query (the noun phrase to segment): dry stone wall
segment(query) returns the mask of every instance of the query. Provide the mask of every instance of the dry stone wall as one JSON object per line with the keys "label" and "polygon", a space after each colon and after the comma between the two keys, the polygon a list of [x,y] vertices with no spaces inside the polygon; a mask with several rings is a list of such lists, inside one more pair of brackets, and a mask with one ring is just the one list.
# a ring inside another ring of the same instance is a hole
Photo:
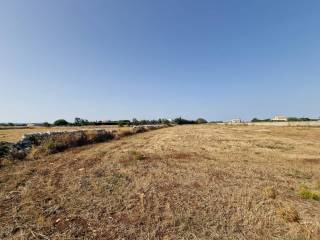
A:
{"label": "dry stone wall", "polygon": [[[25,134],[21,139],[21,140],[15,143],[4,142],[0,142],[0,158],[6,156],[10,156],[16,159],[24,159],[28,154],[34,146],[38,146],[50,140],[54,140],[53,141],[62,137],[79,138],[79,136],[85,136],[85,141],[81,145],[110,140],[114,138],[121,129],[119,131],[115,130],[95,129],[84,129],[82,130],[69,131],[49,132],[44,132]],[[144,125],[142,126],[135,126],[130,129],[131,134],[135,134],[166,127],[169,125]],[[93,132],[95,137],[93,140],[90,140],[88,136],[92,135]]]}

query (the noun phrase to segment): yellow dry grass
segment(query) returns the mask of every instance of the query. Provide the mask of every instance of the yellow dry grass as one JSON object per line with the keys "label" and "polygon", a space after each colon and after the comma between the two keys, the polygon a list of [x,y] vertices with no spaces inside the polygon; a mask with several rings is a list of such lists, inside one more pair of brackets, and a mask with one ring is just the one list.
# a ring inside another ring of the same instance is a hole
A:
{"label": "yellow dry grass", "polygon": [[310,127],[239,126],[199,125],[172,127],[131,136],[110,142],[70,149],[63,153],[54,154],[35,161],[25,161],[0,169],[0,238],[11,239],[187,239],[320,239],[320,201],[302,198],[299,194],[301,184],[313,191],[318,191],[318,182],[320,178],[320,128]]}

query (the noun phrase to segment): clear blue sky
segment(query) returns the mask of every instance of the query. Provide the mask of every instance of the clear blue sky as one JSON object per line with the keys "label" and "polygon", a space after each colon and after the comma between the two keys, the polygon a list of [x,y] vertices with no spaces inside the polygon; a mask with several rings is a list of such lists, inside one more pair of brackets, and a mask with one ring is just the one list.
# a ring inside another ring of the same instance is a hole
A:
{"label": "clear blue sky", "polygon": [[225,120],[237,117],[248,119],[255,117],[265,118],[277,115],[320,117],[320,1],[316,0],[242,0],[198,0],[63,0],[2,0],[0,6],[0,122],[31,122],[52,121],[58,118],[73,120],[75,116],[92,120],[145,118],[174,117],[181,116],[187,118],[203,117],[209,120]]}

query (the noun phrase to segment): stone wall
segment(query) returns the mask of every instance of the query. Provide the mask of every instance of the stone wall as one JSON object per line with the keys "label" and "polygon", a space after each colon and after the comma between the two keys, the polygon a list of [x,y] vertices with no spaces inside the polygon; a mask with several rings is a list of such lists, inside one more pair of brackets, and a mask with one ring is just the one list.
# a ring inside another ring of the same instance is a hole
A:
{"label": "stone wall", "polygon": [[[0,158],[5,156],[9,156],[15,159],[23,159],[26,157],[33,147],[41,145],[47,141],[59,139],[61,137],[77,137],[80,135],[89,135],[94,132],[95,135],[99,137],[100,136],[101,141],[113,139],[122,129],[116,130],[94,129],[81,129],[83,130],[68,131],[48,132],[44,132],[25,134],[18,142],[14,143],[4,142],[0,142]],[[168,126],[166,125],[145,125],[141,126],[135,126],[130,129],[130,135],[158,129],[163,128]],[[92,141],[88,140],[82,145],[96,142],[100,141]]]}

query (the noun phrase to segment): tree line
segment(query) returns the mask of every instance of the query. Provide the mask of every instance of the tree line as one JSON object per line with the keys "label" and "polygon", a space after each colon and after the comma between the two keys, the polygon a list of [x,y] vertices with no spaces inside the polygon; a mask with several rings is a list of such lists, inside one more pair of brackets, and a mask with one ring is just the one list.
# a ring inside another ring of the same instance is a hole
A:
{"label": "tree line", "polygon": [[[165,118],[161,118],[157,120],[139,120],[135,118],[131,120],[104,121],[90,121],[86,119],[78,118],[79,117],[75,118],[74,122],[68,122],[67,120],[63,119],[59,119],[55,121],[54,121],[52,125],[57,126],[76,126],[97,125],[116,125],[120,126],[141,125],[148,125],[167,124],[171,124],[171,123],[180,125],[187,124],[204,124],[209,122],[203,118],[199,118],[196,120],[188,120],[180,117],[173,120],[170,120]],[[47,125],[51,125],[52,124],[46,123],[43,124]]]}
{"label": "tree line", "polygon": [[[313,119],[304,117],[300,118],[296,117],[288,117],[287,120],[289,122],[304,122],[313,121],[317,121],[320,119]],[[262,119],[254,118],[250,121],[253,122],[278,122],[271,119]]]}

